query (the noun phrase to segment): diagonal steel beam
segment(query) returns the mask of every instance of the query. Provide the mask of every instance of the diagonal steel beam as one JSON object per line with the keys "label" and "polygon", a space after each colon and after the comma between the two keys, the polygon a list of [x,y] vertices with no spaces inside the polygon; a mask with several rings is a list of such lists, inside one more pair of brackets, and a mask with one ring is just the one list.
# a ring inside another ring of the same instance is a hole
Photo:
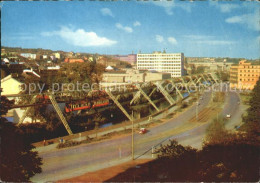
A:
{"label": "diagonal steel beam", "polygon": [[70,135],[72,135],[73,134],[67,122],[67,121],[59,107],[56,101],[54,96],[51,94],[50,93],[49,97],[52,104],[54,108],[61,120],[65,128],[69,134]]}
{"label": "diagonal steel beam", "polygon": [[171,81],[172,85],[173,85],[177,92],[183,100],[183,98],[184,98],[182,94],[172,79]]}
{"label": "diagonal steel beam", "polygon": [[204,76],[204,74],[201,75],[203,79],[207,84],[207,81]]}
{"label": "diagonal steel beam", "polygon": [[196,84],[200,82],[201,78],[201,77],[197,79]]}
{"label": "diagonal steel beam", "polygon": [[[29,112],[30,108],[31,107],[27,107],[22,116],[19,120],[18,125],[18,126],[22,124],[24,120],[27,116]],[[30,104],[33,104],[36,100],[36,96],[35,94],[30,102]]]}
{"label": "diagonal steel beam", "polygon": [[170,104],[171,105],[172,105],[176,102],[174,100],[165,89],[162,85],[164,82],[158,83],[160,82],[156,82],[155,84],[160,91],[166,99]]}
{"label": "diagonal steel beam", "polygon": [[215,79],[217,79],[215,75],[216,74],[209,73],[212,78],[216,84],[217,83],[219,82]]}
{"label": "diagonal steel beam", "polygon": [[151,97],[153,93],[157,90],[156,86],[149,95],[149,97]]}
{"label": "diagonal steel beam", "polygon": [[159,113],[159,109],[157,107],[152,101],[148,95],[147,97],[147,95],[142,89],[139,85],[138,83],[136,86],[137,88],[141,93],[149,102]]}
{"label": "diagonal steel beam", "polygon": [[137,91],[134,96],[132,100],[130,101],[130,105],[132,105],[132,103],[136,101],[136,100],[140,98],[141,94],[141,92],[139,91]]}
{"label": "diagonal steel beam", "polygon": [[118,100],[119,96],[118,98],[119,95],[116,97],[112,94],[110,90],[106,88],[105,90],[108,95],[114,102],[118,107],[125,115],[131,122],[133,119],[124,108],[120,103]]}
{"label": "diagonal steel beam", "polygon": [[183,78],[181,78],[182,82],[182,83],[185,87],[189,94],[190,94],[190,92],[188,86],[185,82]]}
{"label": "diagonal steel beam", "polygon": [[191,83],[195,85],[196,87],[196,85],[191,76],[189,76]]}

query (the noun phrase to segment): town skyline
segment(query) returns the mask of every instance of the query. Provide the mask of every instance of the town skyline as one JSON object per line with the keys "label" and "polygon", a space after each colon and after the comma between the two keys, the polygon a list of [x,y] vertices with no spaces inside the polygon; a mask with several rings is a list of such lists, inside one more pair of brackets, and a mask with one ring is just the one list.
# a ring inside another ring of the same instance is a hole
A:
{"label": "town skyline", "polygon": [[260,27],[258,20],[257,2],[243,2],[239,1],[225,2],[216,2],[212,1],[202,2],[180,2],[176,1],[168,2],[134,2],[108,2],[107,3],[97,2],[93,3],[89,2],[19,2],[20,3],[6,2],[2,3],[2,23],[1,32],[2,46],[29,48],[38,48],[89,53],[96,53],[108,55],[121,54],[131,54],[132,50],[136,54],[140,51],[143,53],[151,53],[154,51],[165,51],[174,53],[181,52],[190,57],[226,57],[256,59],[259,58],[259,42],[260,38],[259,33]]}

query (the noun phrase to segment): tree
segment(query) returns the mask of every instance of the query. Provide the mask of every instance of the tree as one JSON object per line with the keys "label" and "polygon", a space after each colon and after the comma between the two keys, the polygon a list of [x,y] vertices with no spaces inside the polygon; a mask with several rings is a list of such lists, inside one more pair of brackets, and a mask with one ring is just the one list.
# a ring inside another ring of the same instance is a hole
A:
{"label": "tree", "polygon": [[244,120],[245,124],[243,125],[242,129],[244,128],[248,134],[252,136],[252,138],[258,138],[256,139],[260,140],[260,76],[251,94],[251,98],[249,102],[250,107],[248,108],[247,113],[248,114],[245,118]]}
{"label": "tree", "polygon": [[2,106],[7,103],[12,103],[5,97],[1,97],[1,110],[0,127],[1,147],[0,158],[1,156],[0,163],[0,179],[3,181],[14,182],[29,181],[31,177],[37,173],[41,172],[42,159],[38,156],[38,152],[31,150],[35,147],[26,141],[24,136],[22,135],[20,130],[12,123],[7,121],[2,115],[5,115],[9,106],[5,107],[6,109],[2,111]]}

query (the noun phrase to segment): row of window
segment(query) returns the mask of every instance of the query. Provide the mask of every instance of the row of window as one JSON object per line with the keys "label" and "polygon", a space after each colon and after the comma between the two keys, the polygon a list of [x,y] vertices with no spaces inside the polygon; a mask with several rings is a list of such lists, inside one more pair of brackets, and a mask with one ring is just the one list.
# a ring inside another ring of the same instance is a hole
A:
{"label": "row of window", "polygon": [[138,54],[137,57],[181,57],[181,55],[179,54]]}
{"label": "row of window", "polygon": [[136,63],[139,64],[154,64],[152,65],[157,64],[178,64],[176,63],[180,64],[180,61],[172,61],[168,62],[170,61],[166,62],[161,62],[147,61],[140,61]]}
{"label": "row of window", "polygon": [[[256,75],[252,74],[250,74],[252,75],[248,74],[249,75],[244,74],[244,76],[247,76],[258,77],[257,73]],[[243,76],[241,73],[240,76]]]}
{"label": "row of window", "polygon": [[255,69],[260,68],[260,66],[256,65],[258,66],[244,66],[244,68],[257,68]]}
{"label": "row of window", "polygon": [[157,68],[151,67],[138,67],[138,69],[147,70],[147,69],[154,70],[159,70],[159,69],[164,71],[167,70],[175,70],[180,71],[181,69],[182,68],[178,68],[164,67]]}
{"label": "row of window", "polygon": [[259,70],[239,70],[239,72],[260,72]]}
{"label": "row of window", "polygon": [[240,79],[240,81],[255,81],[255,79],[253,78],[251,79]]}
{"label": "row of window", "polygon": [[174,59],[181,59],[181,57],[165,57],[162,56],[158,57],[138,57],[137,60],[142,59],[149,59],[154,60],[163,59],[167,60]]}
{"label": "row of window", "polygon": [[138,67],[156,67],[154,68],[160,67],[164,67],[162,68],[166,67],[177,68],[181,68],[181,65],[179,64],[170,65],[170,64],[157,65],[147,64],[139,64]]}

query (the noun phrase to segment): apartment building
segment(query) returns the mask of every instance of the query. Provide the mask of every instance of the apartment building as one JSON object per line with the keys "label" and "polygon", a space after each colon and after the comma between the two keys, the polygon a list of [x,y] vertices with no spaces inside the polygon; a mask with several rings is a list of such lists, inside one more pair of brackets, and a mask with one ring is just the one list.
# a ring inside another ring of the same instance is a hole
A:
{"label": "apartment building", "polygon": [[247,63],[246,60],[241,60],[238,65],[231,66],[230,71],[230,86],[231,88],[246,89],[253,89],[260,76],[260,65],[252,65],[251,63]]}
{"label": "apartment building", "polygon": [[162,52],[164,53],[158,52],[154,52],[151,54],[137,54],[137,69],[140,70],[154,70],[158,72],[166,73],[170,73],[171,75],[171,77],[180,77],[184,75],[184,54],[182,53],[170,53]]}

